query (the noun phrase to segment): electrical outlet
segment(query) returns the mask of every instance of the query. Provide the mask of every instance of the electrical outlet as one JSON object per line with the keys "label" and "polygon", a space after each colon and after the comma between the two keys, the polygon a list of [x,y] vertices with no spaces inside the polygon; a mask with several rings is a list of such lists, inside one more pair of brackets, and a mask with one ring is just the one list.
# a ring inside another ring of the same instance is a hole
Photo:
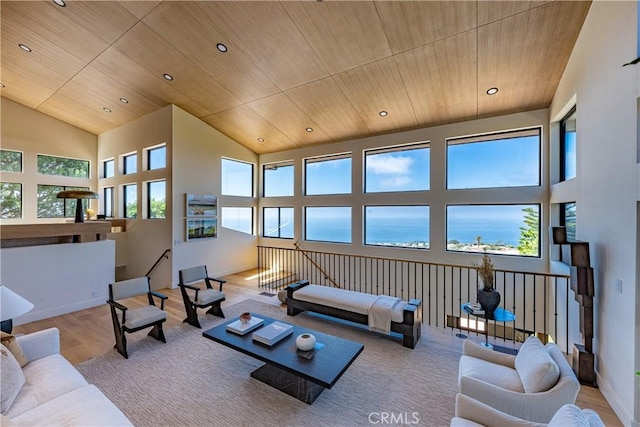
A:
{"label": "electrical outlet", "polygon": [[621,294],[622,292],[622,279],[616,279],[616,291]]}
{"label": "electrical outlet", "polygon": [[98,291],[96,290],[92,290],[91,293],[91,297],[93,298],[97,298],[98,296]]}

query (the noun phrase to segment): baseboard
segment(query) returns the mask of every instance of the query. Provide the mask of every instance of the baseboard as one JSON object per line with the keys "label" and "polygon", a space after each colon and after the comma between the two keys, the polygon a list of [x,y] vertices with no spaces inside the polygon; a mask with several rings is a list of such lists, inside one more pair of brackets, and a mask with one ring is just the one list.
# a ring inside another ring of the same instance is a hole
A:
{"label": "baseboard", "polygon": [[20,325],[37,321],[81,310],[98,306],[106,303],[106,297],[100,297],[72,304],[53,308],[46,310],[24,314],[13,320],[14,327]]}
{"label": "baseboard", "polygon": [[624,426],[640,427],[640,423],[633,421],[633,417],[627,410],[608,384],[596,370],[597,382],[598,386],[602,394]]}

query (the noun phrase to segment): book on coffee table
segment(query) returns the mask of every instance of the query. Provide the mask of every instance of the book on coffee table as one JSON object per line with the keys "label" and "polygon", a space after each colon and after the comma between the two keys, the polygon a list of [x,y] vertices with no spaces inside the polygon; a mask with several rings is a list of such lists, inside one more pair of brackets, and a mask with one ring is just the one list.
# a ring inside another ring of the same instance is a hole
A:
{"label": "book on coffee table", "polygon": [[253,316],[247,323],[242,323],[240,319],[237,320],[228,324],[226,328],[227,331],[235,333],[240,335],[244,335],[249,332],[254,330],[263,325],[264,319]]}
{"label": "book on coffee table", "polygon": [[253,333],[253,340],[260,342],[269,346],[271,346],[288,336],[292,334],[293,330],[293,326],[279,321],[275,321],[268,325]]}

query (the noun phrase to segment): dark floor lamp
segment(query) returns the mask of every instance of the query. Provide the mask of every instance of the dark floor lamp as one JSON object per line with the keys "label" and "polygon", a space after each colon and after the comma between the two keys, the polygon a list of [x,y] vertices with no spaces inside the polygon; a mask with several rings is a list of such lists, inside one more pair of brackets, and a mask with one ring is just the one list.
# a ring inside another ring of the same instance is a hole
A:
{"label": "dark floor lamp", "polygon": [[9,289],[5,286],[0,286],[0,328],[2,332],[11,333],[13,324],[12,319],[30,311],[34,306],[32,303]]}
{"label": "dark floor lamp", "polygon": [[84,190],[68,190],[57,193],[57,198],[70,199],[76,199],[75,223],[84,223],[84,213],[82,205],[82,199],[98,199],[99,197],[98,193],[92,191]]}

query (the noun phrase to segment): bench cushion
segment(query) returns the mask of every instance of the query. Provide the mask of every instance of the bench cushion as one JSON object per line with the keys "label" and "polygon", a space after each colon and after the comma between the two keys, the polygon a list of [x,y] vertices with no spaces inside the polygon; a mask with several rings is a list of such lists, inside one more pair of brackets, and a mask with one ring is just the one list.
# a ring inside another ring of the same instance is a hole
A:
{"label": "bench cushion", "polygon": [[[295,291],[293,295],[296,300],[304,301],[332,307],[364,315],[368,315],[369,309],[376,299],[377,295],[318,285],[307,285]],[[402,302],[395,305],[393,311],[391,318],[392,322],[403,323],[403,311],[408,302]]]}

